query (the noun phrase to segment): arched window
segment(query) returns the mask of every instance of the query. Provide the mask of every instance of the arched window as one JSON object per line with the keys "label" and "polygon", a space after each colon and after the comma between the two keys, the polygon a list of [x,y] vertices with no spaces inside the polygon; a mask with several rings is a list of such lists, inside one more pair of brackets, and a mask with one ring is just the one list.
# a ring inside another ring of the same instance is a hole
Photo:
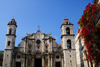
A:
{"label": "arched window", "polygon": [[11,23],[12,25],[12,20]]}
{"label": "arched window", "polygon": [[8,46],[10,46],[11,42],[9,40],[8,42]]}
{"label": "arched window", "polygon": [[9,29],[9,34],[12,34],[12,28]]}
{"label": "arched window", "polygon": [[67,40],[67,48],[70,49],[71,49],[71,40]]}
{"label": "arched window", "polygon": [[68,23],[69,22],[65,23],[68,24]]}
{"label": "arched window", "polygon": [[69,34],[70,34],[70,28],[68,26],[66,29],[66,33]]}

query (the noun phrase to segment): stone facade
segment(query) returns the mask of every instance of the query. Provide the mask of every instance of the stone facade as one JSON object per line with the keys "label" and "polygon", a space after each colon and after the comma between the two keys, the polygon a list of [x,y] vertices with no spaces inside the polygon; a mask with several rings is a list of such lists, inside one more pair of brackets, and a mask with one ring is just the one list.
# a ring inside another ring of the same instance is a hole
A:
{"label": "stone facade", "polygon": [[50,35],[52,34],[48,34],[42,33],[39,29],[36,33],[28,34],[23,38],[22,37],[22,41],[19,45],[18,43],[18,47],[15,47],[16,32],[17,24],[15,20],[16,19],[12,19],[8,24],[8,28],[6,38],[6,43],[4,53],[3,63],[3,67],[76,67],[76,55],[75,51],[76,53],[74,42],[73,26],[72,22],[71,24],[67,18],[65,18],[65,19],[62,25],[61,24],[62,36],[61,34],[62,41],[62,45],[60,44],[58,44],[54,41],[56,40],[55,38]]}

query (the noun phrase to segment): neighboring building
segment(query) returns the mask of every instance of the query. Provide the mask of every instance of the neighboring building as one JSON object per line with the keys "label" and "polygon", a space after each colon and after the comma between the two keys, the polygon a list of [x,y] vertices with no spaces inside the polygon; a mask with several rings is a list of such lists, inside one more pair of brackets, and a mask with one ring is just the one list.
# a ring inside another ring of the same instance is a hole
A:
{"label": "neighboring building", "polygon": [[[77,67],[95,67],[96,66],[94,62],[93,61],[91,62],[90,63],[87,57],[88,54],[87,51],[86,47],[84,43],[84,39],[80,37],[80,33],[77,32],[75,36],[75,43],[76,53]],[[96,35],[98,36],[99,46],[100,44],[100,8],[99,11],[94,21],[95,22],[95,26],[97,29],[98,30]],[[100,3],[100,0],[98,0],[98,3]],[[95,3],[97,0],[94,0]],[[98,66],[100,67],[100,65]]]}
{"label": "neighboring building", "polygon": [[[86,50],[87,52],[86,47],[84,43],[84,39],[80,37],[80,33],[77,32],[75,36],[75,43],[76,53],[77,67],[95,67],[95,63],[93,61],[91,62],[90,63],[87,57],[88,53],[87,54]],[[95,21],[95,25],[97,29],[98,30],[96,35],[98,35],[99,46],[100,44],[100,10],[96,17]]]}
{"label": "neighboring building", "polygon": [[77,32],[75,36],[75,43],[76,53],[77,67],[93,67],[93,62],[90,63],[87,57],[87,53],[88,55],[86,47],[84,43],[84,39],[80,37],[80,33]]}
{"label": "neighboring building", "polygon": [[3,62],[3,67],[77,67],[76,64],[76,53],[74,41],[73,24],[69,22],[70,21],[66,18],[65,17],[64,21],[61,26],[61,33],[62,33],[61,37],[62,41],[62,45],[55,42],[55,38],[51,36],[51,34],[40,33],[42,32],[39,29],[36,33],[28,34],[23,38],[22,37],[22,42],[17,46],[19,47],[15,47],[16,32],[17,24],[15,20],[16,19],[12,19],[8,24],[8,28],[6,36],[6,41],[4,53]]}
{"label": "neighboring building", "polygon": [[3,51],[0,51],[0,66],[2,67],[3,57]]}

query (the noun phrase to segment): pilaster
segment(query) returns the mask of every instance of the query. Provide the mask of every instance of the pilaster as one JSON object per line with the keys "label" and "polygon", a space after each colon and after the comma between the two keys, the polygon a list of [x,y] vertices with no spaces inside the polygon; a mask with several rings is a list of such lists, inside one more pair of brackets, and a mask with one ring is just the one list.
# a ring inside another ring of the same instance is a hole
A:
{"label": "pilaster", "polygon": [[50,59],[51,57],[51,67],[53,67],[53,56],[51,55]]}
{"label": "pilaster", "polygon": [[42,67],[44,67],[45,64],[44,63],[45,59],[44,61],[44,56],[42,56]]}
{"label": "pilaster", "polygon": [[48,67],[51,67],[50,56],[49,54],[48,59]]}
{"label": "pilaster", "polygon": [[61,57],[62,62],[60,63],[62,63],[62,67],[64,67],[64,63],[63,60],[64,62],[63,57]]}

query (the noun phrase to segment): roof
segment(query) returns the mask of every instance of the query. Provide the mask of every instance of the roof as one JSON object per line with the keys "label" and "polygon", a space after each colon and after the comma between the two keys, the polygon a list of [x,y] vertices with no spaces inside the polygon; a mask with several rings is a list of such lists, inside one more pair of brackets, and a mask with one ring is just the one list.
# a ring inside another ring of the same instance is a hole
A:
{"label": "roof", "polygon": [[61,44],[57,44],[60,46],[61,46]]}
{"label": "roof", "polygon": [[64,24],[69,25],[73,25],[70,21],[69,23],[69,19],[65,18],[62,24],[66,25]]}
{"label": "roof", "polygon": [[17,27],[17,23],[13,17],[10,22],[9,21],[8,25],[16,25]]}

